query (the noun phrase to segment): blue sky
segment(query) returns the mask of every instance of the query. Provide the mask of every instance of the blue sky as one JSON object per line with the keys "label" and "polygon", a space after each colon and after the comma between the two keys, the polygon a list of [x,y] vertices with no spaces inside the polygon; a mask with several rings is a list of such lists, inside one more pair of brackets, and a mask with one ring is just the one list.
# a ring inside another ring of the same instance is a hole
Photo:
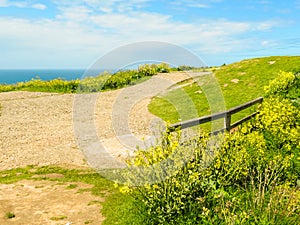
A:
{"label": "blue sky", "polygon": [[58,0],[0,0],[0,52],[1,56],[0,69],[9,68],[15,69],[22,68],[87,68],[100,57],[118,47],[136,42],[149,41],[162,41],[183,47],[198,55],[208,66],[226,64],[248,58],[275,55],[299,55],[300,45],[300,0],[281,1],[275,0],[181,0],[174,1],[158,0]]}

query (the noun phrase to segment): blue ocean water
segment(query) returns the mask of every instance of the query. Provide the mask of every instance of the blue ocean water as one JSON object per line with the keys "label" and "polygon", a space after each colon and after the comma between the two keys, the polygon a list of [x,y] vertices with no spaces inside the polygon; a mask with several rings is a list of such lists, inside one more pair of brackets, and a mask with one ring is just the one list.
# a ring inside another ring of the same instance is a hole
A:
{"label": "blue ocean water", "polygon": [[[34,79],[38,78],[42,80],[50,80],[54,79],[59,78],[66,80],[68,80],[81,79],[85,74],[85,70],[83,69],[67,69],[69,70],[63,69],[65,70],[59,69],[53,69],[49,70],[45,69],[26,69],[24,70],[21,69],[17,70],[0,70],[0,84],[13,84],[18,82],[22,82],[29,81],[34,78]],[[95,71],[90,73],[88,76],[93,76],[97,75],[102,71]]]}

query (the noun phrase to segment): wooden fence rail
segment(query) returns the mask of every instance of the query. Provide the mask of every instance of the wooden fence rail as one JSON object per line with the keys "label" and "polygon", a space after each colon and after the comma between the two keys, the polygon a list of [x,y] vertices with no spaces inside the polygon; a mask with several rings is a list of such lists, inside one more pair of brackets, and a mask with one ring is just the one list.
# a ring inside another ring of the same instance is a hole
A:
{"label": "wooden fence rail", "polygon": [[213,114],[206,116],[185,121],[176,123],[169,126],[169,131],[172,132],[178,129],[182,130],[190,127],[195,126],[209,122],[220,119],[224,118],[224,128],[220,130],[214,131],[211,133],[217,133],[221,132],[225,130],[229,131],[234,128],[248,120],[254,117],[258,112],[256,112],[232,124],[231,123],[231,116],[258,103],[262,103],[263,99],[263,97],[259,97],[259,98],[253,100],[238,106],[230,109],[226,111]]}

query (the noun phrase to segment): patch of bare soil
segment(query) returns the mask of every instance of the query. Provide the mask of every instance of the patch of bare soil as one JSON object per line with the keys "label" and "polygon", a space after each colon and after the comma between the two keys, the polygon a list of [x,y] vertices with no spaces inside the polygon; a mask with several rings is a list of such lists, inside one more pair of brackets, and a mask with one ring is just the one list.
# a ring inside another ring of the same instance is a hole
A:
{"label": "patch of bare soil", "polygon": [[[104,201],[104,199],[93,195],[89,192],[80,192],[80,190],[91,188],[91,186],[83,183],[59,184],[58,182],[50,181],[40,181],[24,180],[13,184],[4,184],[0,185],[0,224],[11,225],[47,225],[86,224],[101,224],[105,218],[100,214],[101,207],[100,203]],[[7,213],[10,213],[16,217],[10,218],[9,219]]]}

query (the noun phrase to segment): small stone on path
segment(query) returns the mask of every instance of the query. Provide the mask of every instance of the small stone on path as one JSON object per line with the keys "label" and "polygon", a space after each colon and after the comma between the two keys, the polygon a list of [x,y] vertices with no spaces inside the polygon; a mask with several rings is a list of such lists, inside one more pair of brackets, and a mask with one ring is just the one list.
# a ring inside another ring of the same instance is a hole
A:
{"label": "small stone on path", "polygon": [[230,81],[233,83],[238,83],[239,81],[239,79],[234,79]]}

